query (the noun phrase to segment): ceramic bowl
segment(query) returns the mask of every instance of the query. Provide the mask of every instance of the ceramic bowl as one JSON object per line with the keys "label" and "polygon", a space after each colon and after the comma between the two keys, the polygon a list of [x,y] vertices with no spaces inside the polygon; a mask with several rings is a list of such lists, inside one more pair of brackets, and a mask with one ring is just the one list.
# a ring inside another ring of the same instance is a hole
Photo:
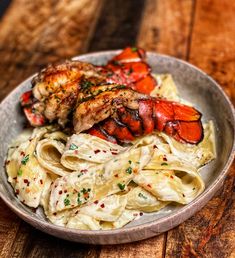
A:
{"label": "ceramic bowl", "polygon": [[[223,184],[226,175],[233,160],[235,149],[234,139],[235,125],[235,120],[234,109],[228,98],[220,87],[215,81],[202,71],[188,63],[172,57],[151,53],[147,53],[147,61],[152,68],[153,72],[160,73],[171,73],[179,91],[181,96],[192,103],[203,115],[203,121],[213,120],[216,128],[216,135],[217,159],[204,167],[200,172],[205,183],[206,187],[205,191],[188,205],[182,206],[168,206],[159,212],[150,213],[143,216],[138,220],[132,222],[121,229],[101,231],[88,231],[71,229],[53,225],[45,217],[41,208],[33,210],[20,203],[16,197],[11,186],[7,181],[7,176],[3,166],[8,146],[15,137],[22,131],[25,120],[19,105],[19,96],[31,87],[31,77],[23,82],[3,100],[0,106],[0,115],[2,125],[0,129],[0,162],[1,166],[0,175],[0,195],[3,200],[17,215],[30,224],[40,230],[57,237],[72,241],[94,244],[116,244],[130,242],[148,238],[169,230],[183,222],[199,210],[207,203]],[[87,61],[97,65],[105,64],[111,57],[120,51],[106,51],[82,55],[74,58],[75,60]]]}

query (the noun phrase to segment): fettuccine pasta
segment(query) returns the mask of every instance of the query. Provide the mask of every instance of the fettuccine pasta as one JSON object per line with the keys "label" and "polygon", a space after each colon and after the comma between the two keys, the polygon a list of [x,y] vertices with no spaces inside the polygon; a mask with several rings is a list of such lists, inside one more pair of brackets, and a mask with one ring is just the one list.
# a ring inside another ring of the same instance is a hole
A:
{"label": "fettuccine pasta", "polygon": [[[84,133],[67,135],[56,127],[50,126],[35,129],[31,131],[27,130],[19,136],[9,149],[6,164],[6,171],[8,175],[8,179],[15,191],[17,198],[29,207],[37,208],[40,204],[43,208],[46,216],[54,224],[70,228],[89,230],[103,230],[119,228],[134,220],[138,219],[144,213],[157,212],[171,203],[187,204],[203,192],[205,185],[199,173],[201,167],[216,157],[213,122],[210,121],[204,125],[204,140],[197,145],[183,144],[178,142],[164,133],[156,133],[136,139],[132,145],[122,146],[108,142],[97,137]],[[156,88],[151,94],[165,96],[170,99],[180,101],[177,90],[170,75],[156,75],[157,80],[162,83],[162,87]]]}

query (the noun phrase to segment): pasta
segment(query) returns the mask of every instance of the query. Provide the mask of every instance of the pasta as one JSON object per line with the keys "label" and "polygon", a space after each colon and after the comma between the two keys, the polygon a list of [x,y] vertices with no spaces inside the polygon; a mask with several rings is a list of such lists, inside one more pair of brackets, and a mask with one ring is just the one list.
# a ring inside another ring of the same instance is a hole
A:
{"label": "pasta", "polygon": [[[6,165],[6,171],[8,175],[8,180],[14,189],[18,199],[28,206],[36,208],[42,206],[47,217],[54,224],[70,228],[89,230],[103,230],[119,228],[140,217],[144,213],[156,212],[171,203],[187,204],[197,197],[205,188],[204,183],[199,173],[201,167],[216,157],[213,122],[204,123],[204,140],[197,145],[183,144],[178,142],[164,133],[158,132],[136,139],[132,145],[122,146],[108,142],[92,135],[81,133],[68,136],[54,125],[25,131],[9,148]],[[153,89],[152,96],[161,95],[170,99],[179,101],[178,91],[170,75],[155,75],[162,87]]]}

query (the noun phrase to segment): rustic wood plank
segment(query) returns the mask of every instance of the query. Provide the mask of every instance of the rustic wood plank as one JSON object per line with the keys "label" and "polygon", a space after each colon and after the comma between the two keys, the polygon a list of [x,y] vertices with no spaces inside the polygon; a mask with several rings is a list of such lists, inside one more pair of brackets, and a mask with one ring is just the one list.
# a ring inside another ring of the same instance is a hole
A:
{"label": "rustic wood plank", "polygon": [[136,43],[136,39],[138,32],[144,5],[145,0],[126,1],[120,0],[111,1],[109,0],[105,0],[95,31],[90,44],[89,51],[93,51],[113,49],[123,48],[129,45],[133,45]]}
{"label": "rustic wood plank", "polygon": [[[235,257],[235,197],[234,193],[235,185],[235,161],[232,166],[222,189],[204,208],[191,218],[177,228],[168,233],[166,253],[166,257]],[[234,15],[235,9],[235,2],[227,0],[223,1],[215,0],[216,1],[204,0],[197,0],[195,19],[194,23],[189,61],[198,66],[215,78],[222,86],[230,97],[234,102],[234,89],[235,55],[234,51],[235,33],[234,35],[235,19]]]}
{"label": "rustic wood plank", "polygon": [[137,44],[145,49],[149,51],[153,51],[174,56],[181,58],[186,59],[190,37],[190,32],[191,28],[192,18],[194,7],[193,0],[173,0],[163,1],[151,0],[147,0],[147,2],[143,19],[138,37]]}
{"label": "rustic wood plank", "polygon": [[223,1],[216,0],[214,1],[206,0],[207,1],[197,0],[195,23],[192,36],[192,41],[190,55],[190,62],[191,62],[204,70],[221,84],[224,89],[235,105],[235,81],[234,77],[235,71],[235,61],[234,63],[235,55],[234,51],[235,33],[235,18],[234,14],[235,10],[235,2],[227,0]]}
{"label": "rustic wood plank", "polygon": [[22,80],[46,65],[47,63],[65,59],[86,51],[91,35],[93,31],[100,8],[103,2],[99,0],[88,1],[90,0],[82,0],[78,1],[74,0],[49,1],[43,0],[36,1],[22,0],[15,0],[6,13],[1,23],[0,38],[0,72],[1,76],[0,83],[0,89],[1,93],[0,100],[18,84]]}
{"label": "rustic wood plank", "polygon": [[12,212],[8,209],[1,199],[0,200],[0,248],[0,257],[7,257],[12,247],[13,242],[16,235],[19,229],[20,223],[20,219]]}
{"label": "rustic wood plank", "polygon": [[145,240],[129,244],[125,244],[114,246],[103,246],[101,250],[100,257],[101,258],[117,258],[121,257],[125,258],[128,257],[133,258],[142,257],[162,257],[164,253],[164,234],[160,234],[162,235]]}
{"label": "rustic wood plank", "polygon": [[[60,239],[43,233],[33,228],[29,225],[22,221],[21,231],[17,235],[13,249],[9,256],[10,257],[33,257],[31,258],[38,257],[75,257],[79,258],[86,257],[86,258],[93,257],[98,257],[100,250],[100,246],[93,246],[71,242]],[[22,242],[24,243],[22,246]]]}
{"label": "rustic wood plank", "polygon": [[[49,62],[53,62],[74,56],[86,51],[91,35],[95,26],[99,11],[102,5],[102,1],[98,0],[82,0],[78,1],[74,0],[49,1],[45,0],[32,1],[28,0],[14,0],[0,23],[0,100],[24,79]],[[96,249],[88,248],[88,246],[83,246],[56,239],[45,234],[39,232],[25,223],[20,224],[21,220],[16,216],[1,202],[0,205],[0,225],[1,229],[0,246],[0,257],[26,257],[28,253],[34,257],[45,257],[51,254],[63,254],[67,257],[76,256],[82,257],[89,254],[96,253]]]}

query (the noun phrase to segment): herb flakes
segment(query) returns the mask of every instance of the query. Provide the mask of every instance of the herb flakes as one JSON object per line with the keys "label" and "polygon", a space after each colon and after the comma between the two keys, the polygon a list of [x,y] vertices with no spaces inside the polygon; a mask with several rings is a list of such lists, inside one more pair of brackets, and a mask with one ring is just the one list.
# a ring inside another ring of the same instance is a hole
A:
{"label": "herb flakes", "polygon": [[70,204],[70,200],[67,198],[64,199],[64,204],[65,206],[69,206]]}
{"label": "herb flakes", "polygon": [[125,188],[125,184],[117,183],[119,184],[117,184],[120,190],[124,190]]}
{"label": "herb flakes", "polygon": [[27,155],[21,160],[21,164],[26,165],[26,164],[29,160],[29,154]]}
{"label": "herb flakes", "polygon": [[76,144],[72,143],[69,147],[69,150],[74,150],[78,149],[78,146]]}

